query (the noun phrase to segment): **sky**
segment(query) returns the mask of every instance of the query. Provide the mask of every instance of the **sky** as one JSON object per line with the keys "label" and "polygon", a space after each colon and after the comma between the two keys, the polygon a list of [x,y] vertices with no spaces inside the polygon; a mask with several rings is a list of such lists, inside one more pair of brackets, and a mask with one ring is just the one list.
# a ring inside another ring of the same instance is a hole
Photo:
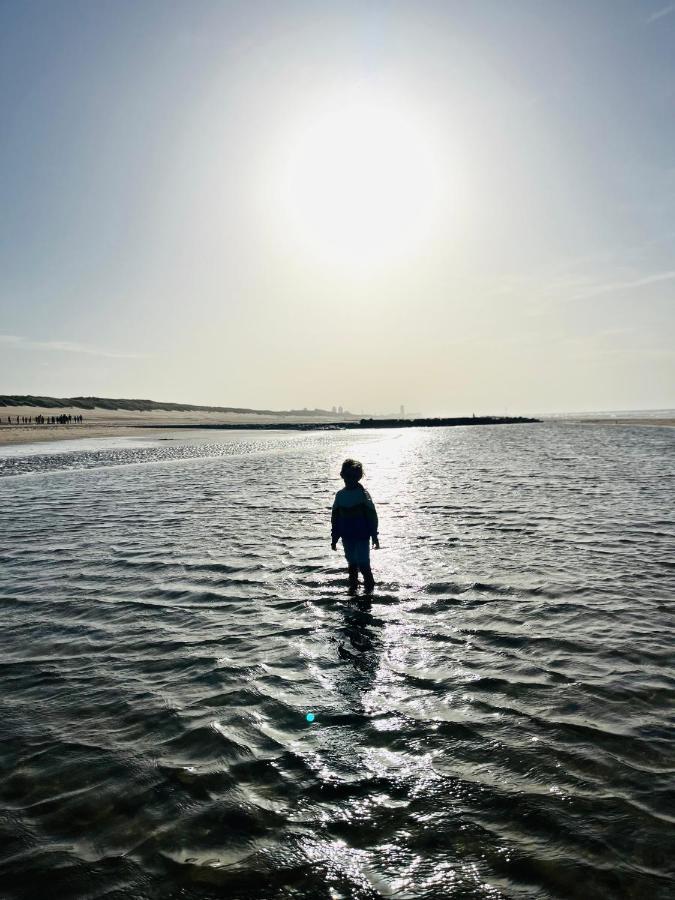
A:
{"label": "sky", "polygon": [[266,409],[342,406],[354,412],[408,411],[428,415],[675,408],[675,3],[653,0],[458,0],[175,2],[168,0],[0,0],[0,394],[125,397]]}

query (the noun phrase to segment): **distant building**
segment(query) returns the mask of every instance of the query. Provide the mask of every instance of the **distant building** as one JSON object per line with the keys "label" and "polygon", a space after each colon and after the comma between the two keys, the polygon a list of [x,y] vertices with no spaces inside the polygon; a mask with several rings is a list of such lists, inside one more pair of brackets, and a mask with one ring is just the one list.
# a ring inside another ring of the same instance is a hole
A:
{"label": "distant building", "polygon": [[338,412],[339,414],[343,414],[343,407],[341,406],[338,407]]}
{"label": "distant building", "polygon": [[335,414],[337,413],[337,409],[335,405],[333,405],[331,409],[331,411],[334,415]]}
{"label": "distant building", "polygon": [[405,408],[403,404],[401,404],[400,407],[400,416],[403,417],[405,416]]}

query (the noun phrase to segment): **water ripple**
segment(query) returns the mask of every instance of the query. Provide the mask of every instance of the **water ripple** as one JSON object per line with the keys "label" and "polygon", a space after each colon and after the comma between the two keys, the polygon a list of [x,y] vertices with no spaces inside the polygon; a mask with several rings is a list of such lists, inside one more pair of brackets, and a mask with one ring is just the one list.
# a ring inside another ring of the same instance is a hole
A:
{"label": "water ripple", "polygon": [[[669,900],[674,894],[675,658],[672,644],[675,524],[675,440],[671,429],[545,426],[293,434],[181,435],[176,441],[94,441],[0,453],[0,594],[4,612],[1,636],[0,877],[3,898],[297,898],[549,898]],[[380,584],[371,602],[347,598],[343,561],[328,548],[329,510],[340,460],[349,454],[362,458],[381,514],[382,550],[372,555]]]}

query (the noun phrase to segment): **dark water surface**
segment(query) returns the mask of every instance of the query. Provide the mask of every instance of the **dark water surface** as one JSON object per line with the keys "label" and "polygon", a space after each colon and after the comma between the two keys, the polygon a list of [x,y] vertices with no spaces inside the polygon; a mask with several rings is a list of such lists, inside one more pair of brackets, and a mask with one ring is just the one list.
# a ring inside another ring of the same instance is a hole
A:
{"label": "dark water surface", "polygon": [[[664,428],[536,425],[373,432],[181,434],[173,440],[104,440],[4,450],[0,459],[0,658],[0,897],[5,898],[181,898],[596,898],[675,898],[675,651],[673,641],[675,578],[675,431]],[[344,456],[362,458],[381,519],[382,550],[373,554],[378,587],[370,604],[348,599],[342,555],[329,551],[329,509]]]}

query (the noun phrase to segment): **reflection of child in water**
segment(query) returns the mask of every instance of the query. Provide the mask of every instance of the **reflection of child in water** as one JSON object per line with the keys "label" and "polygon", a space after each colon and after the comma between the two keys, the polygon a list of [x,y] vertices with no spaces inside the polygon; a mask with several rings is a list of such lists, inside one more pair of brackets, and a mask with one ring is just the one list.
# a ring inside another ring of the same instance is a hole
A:
{"label": "reflection of child in water", "polygon": [[337,548],[337,541],[342,538],[343,548],[348,564],[350,593],[356,592],[358,585],[358,575],[359,569],[363,575],[365,592],[372,592],[375,583],[370,566],[370,541],[372,537],[373,548],[379,549],[378,528],[378,516],[373,502],[368,492],[360,483],[364,473],[362,463],[352,459],[345,459],[340,474],[345,482],[345,487],[336,493],[332,511],[332,526],[331,547],[334,552]]}

